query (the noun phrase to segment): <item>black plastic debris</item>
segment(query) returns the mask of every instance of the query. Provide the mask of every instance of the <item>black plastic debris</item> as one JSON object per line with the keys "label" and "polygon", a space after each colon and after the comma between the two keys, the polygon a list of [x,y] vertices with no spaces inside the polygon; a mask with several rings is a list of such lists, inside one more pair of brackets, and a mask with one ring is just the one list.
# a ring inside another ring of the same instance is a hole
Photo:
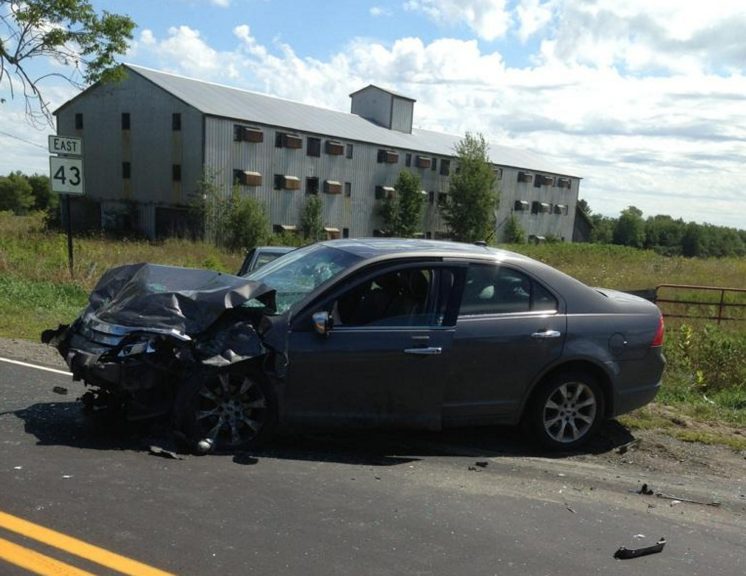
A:
{"label": "black plastic debris", "polygon": [[616,559],[631,559],[662,552],[662,551],[666,543],[666,538],[660,538],[655,545],[634,549],[629,549],[622,546],[615,552],[613,557]]}
{"label": "black plastic debris", "polygon": [[482,468],[486,468],[489,464],[489,462],[487,461],[477,461],[476,460],[475,465]]}
{"label": "black plastic debris", "polygon": [[637,493],[643,495],[651,495],[655,494],[653,489],[649,487],[647,483],[644,483],[641,487]]}
{"label": "black plastic debris", "polygon": [[54,386],[52,389],[53,392],[57,394],[63,395],[67,395],[68,393],[68,389],[64,387],[60,386]]}

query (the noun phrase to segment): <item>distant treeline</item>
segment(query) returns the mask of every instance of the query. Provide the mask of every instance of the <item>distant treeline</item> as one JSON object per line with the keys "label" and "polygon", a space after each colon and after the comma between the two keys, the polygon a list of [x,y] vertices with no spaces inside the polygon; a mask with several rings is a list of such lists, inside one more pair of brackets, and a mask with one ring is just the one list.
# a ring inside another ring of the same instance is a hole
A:
{"label": "distant treeline", "polygon": [[643,212],[632,205],[621,212],[619,219],[593,214],[585,201],[580,199],[579,205],[593,224],[590,237],[590,242],[614,244],[654,250],[665,255],[681,255],[689,257],[711,257],[742,256],[746,255],[746,230],[689,222],[664,215],[659,215],[643,218]]}
{"label": "distant treeline", "polygon": [[19,171],[15,171],[5,176],[0,176],[0,211],[10,211],[18,215],[22,215],[34,211],[53,211],[57,209],[59,200],[57,194],[52,193],[48,176],[36,174],[28,176]]}

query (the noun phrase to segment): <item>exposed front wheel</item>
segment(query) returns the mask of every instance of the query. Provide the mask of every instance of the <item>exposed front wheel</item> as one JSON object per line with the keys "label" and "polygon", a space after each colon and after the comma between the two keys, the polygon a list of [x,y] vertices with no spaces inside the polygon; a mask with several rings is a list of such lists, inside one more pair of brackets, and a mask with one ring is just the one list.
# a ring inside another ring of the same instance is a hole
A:
{"label": "exposed front wheel", "polygon": [[590,439],[602,421],[604,413],[604,397],[599,385],[591,375],[583,372],[564,372],[551,377],[536,393],[527,413],[529,427],[536,438],[543,446],[556,450],[569,450],[579,447]]}
{"label": "exposed front wheel", "polygon": [[179,426],[193,444],[197,452],[205,453],[214,450],[236,450],[255,446],[267,439],[274,429],[276,422],[276,400],[270,385],[264,377],[254,372],[243,372],[236,369],[216,372],[191,388],[190,397],[178,407],[182,420]]}

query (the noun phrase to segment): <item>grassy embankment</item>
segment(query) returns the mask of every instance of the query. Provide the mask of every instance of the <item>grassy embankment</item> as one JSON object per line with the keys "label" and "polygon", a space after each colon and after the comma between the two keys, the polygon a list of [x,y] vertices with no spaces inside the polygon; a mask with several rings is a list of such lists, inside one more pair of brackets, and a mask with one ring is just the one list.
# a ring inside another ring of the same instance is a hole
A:
{"label": "grassy embankment", "polygon": [[[74,238],[75,279],[71,281],[68,269],[66,238],[64,234],[44,231],[40,216],[16,217],[0,212],[0,336],[37,340],[41,330],[71,321],[85,304],[88,293],[105,270],[116,265],[143,261],[207,268],[230,272],[238,269],[243,255],[226,253],[210,245],[181,240],[170,240],[156,244],[140,241],[112,240],[95,236]],[[663,388],[656,403],[621,419],[628,427],[664,429],[680,439],[725,444],[737,449],[746,449],[746,359],[746,322],[734,322],[721,328],[669,320],[665,353],[669,361]],[[654,253],[609,245],[552,244],[537,246],[516,246],[508,247],[550,264],[591,285],[627,290],[649,289],[664,283],[713,285],[731,287],[746,287],[746,259],[692,259],[663,257]]]}

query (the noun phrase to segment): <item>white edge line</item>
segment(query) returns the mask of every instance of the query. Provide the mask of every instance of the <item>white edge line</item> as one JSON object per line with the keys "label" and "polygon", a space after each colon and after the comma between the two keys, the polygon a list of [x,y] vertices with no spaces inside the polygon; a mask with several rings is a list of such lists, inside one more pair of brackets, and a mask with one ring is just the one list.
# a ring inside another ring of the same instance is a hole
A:
{"label": "white edge line", "polygon": [[72,376],[72,373],[65,371],[23,362],[6,358],[0,357],[0,361],[17,365],[25,367],[33,368],[54,373],[68,376]]}

